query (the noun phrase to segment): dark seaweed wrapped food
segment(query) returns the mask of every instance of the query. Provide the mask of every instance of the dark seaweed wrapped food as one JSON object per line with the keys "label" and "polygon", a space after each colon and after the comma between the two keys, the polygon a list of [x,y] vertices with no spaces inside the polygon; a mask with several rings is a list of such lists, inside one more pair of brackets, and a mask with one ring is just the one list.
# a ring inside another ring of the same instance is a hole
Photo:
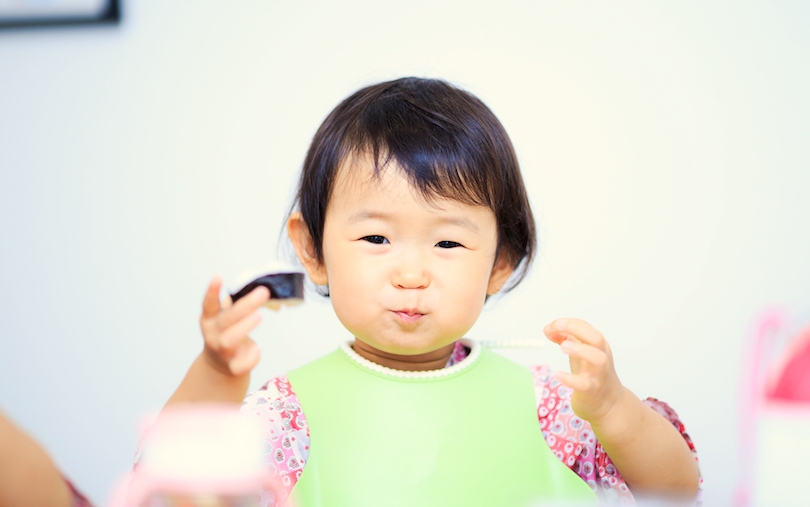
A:
{"label": "dark seaweed wrapped food", "polygon": [[304,293],[304,274],[299,272],[290,272],[266,273],[254,278],[232,294],[230,294],[232,302],[235,302],[248,294],[258,286],[262,286],[267,287],[270,292],[270,299],[265,306],[272,309],[278,309],[282,306],[291,306],[299,304],[303,301]]}

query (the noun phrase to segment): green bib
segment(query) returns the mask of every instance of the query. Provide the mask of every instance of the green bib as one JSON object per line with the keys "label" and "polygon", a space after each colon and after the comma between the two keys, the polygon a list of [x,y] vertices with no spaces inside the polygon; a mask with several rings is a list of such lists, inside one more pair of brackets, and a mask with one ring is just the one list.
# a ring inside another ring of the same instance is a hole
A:
{"label": "green bib", "polygon": [[292,491],[292,505],[299,507],[332,506],[507,506],[514,507],[571,501],[595,501],[595,496],[587,484],[558,460],[547,446],[538,424],[532,378],[529,370],[477,345],[465,360],[450,368],[428,372],[405,372],[385,368],[362,359],[349,348],[340,349],[287,374],[306,417],[311,437],[309,457],[301,476]]}

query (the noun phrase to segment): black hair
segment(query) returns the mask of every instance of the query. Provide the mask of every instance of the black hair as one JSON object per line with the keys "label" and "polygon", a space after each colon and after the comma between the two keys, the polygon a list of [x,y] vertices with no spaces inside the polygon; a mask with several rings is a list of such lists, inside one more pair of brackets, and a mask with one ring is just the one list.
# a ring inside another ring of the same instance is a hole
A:
{"label": "black hair", "polygon": [[323,263],[322,244],[326,211],[341,164],[350,156],[370,155],[374,163],[374,173],[377,177],[389,162],[395,162],[416,189],[429,201],[437,196],[491,208],[496,218],[498,231],[498,255],[503,255],[515,270],[504,290],[509,291],[524,278],[533,258],[536,246],[535,224],[513,146],[504,128],[489,108],[475,96],[442,80],[407,77],[362,88],[344,100],[329,114],[315,134],[305,159],[292,208],[300,211],[311,237],[316,258]]}

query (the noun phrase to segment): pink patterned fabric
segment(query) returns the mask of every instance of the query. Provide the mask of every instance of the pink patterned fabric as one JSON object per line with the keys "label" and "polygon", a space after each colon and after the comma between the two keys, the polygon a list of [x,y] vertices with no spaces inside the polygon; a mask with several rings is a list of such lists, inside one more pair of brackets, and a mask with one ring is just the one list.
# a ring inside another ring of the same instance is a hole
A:
{"label": "pink patterned fabric", "polygon": [[[633,496],[622,477],[595,437],[588,422],[577,417],[570,405],[571,390],[557,381],[547,366],[534,366],[530,368],[533,376],[539,426],[552,452],[590,486],[603,501],[623,505],[634,504]],[[262,499],[262,504],[270,507],[283,504],[302,472],[308,458],[310,437],[306,420],[296,396],[286,377],[280,376],[270,380],[259,389],[245,397],[241,412],[253,414],[259,419],[265,432],[265,462],[281,479],[285,489],[277,499],[269,495]],[[668,420],[678,429],[697,459],[696,449],[677,415],[666,403],[648,397],[644,402]],[[446,368],[464,359],[470,351],[458,341]]]}
{"label": "pink patterned fabric", "polygon": [[[581,419],[573,412],[570,401],[573,391],[555,379],[547,365],[529,367],[533,376],[537,403],[538,420],[544,436],[552,451],[559,459],[581,477],[601,498],[620,505],[634,504],[633,496],[624,480],[594,435],[588,422]],[[648,398],[643,402],[673,424],[679,431],[697,460],[696,450],[692,441],[675,411],[665,403],[653,398]]]}

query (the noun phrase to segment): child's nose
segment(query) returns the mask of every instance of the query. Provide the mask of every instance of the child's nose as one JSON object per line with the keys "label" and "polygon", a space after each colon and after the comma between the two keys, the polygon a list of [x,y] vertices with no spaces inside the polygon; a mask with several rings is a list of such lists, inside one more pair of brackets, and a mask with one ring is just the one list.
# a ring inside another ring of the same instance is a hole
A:
{"label": "child's nose", "polygon": [[397,268],[395,270],[392,282],[398,288],[413,289],[426,288],[429,284],[429,277],[424,262],[420,259],[419,255],[412,255],[405,254],[400,257]]}

